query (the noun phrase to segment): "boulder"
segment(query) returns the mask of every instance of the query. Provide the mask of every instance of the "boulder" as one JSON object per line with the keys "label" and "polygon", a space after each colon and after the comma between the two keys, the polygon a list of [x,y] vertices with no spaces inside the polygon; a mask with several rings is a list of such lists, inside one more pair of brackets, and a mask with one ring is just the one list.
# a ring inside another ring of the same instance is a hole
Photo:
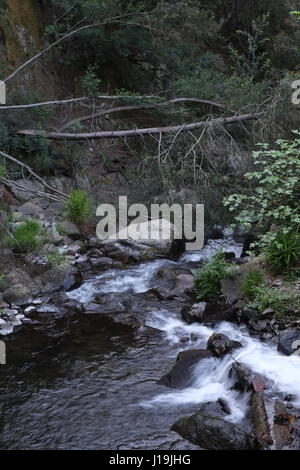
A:
{"label": "boulder", "polygon": [[243,391],[247,391],[262,392],[269,387],[270,383],[265,378],[258,374],[254,372],[248,367],[245,364],[237,362],[233,362],[229,375],[235,377],[236,381],[236,387]]}
{"label": "boulder", "polygon": [[207,350],[201,349],[197,349],[191,350],[184,351],[178,354],[177,358],[176,363],[172,369],[165,375],[160,379],[158,383],[165,385],[172,388],[186,388],[191,382],[191,374],[193,366],[203,359],[207,359],[213,357],[212,352]]}
{"label": "boulder", "polygon": [[182,316],[184,320],[188,323],[198,322],[201,323],[211,323],[215,324],[221,321],[233,321],[237,320],[239,310],[238,306],[236,306],[222,302],[217,302],[209,304],[205,302],[201,302],[188,306],[184,307],[182,311]]}
{"label": "boulder", "polygon": [[184,307],[182,311],[182,317],[187,323],[202,322],[203,320],[204,313],[206,309],[208,304],[205,302],[200,302],[193,304],[194,305]]}
{"label": "boulder", "polygon": [[18,208],[18,212],[29,217],[33,217],[37,218],[43,213],[43,209],[37,205],[36,205],[31,202],[26,202]]}
{"label": "boulder", "polygon": [[254,450],[258,448],[258,445],[255,437],[248,433],[238,426],[218,416],[206,415],[200,412],[191,416],[182,418],[175,422],[171,428],[171,430],[175,431],[184,438],[204,449],[209,450]]}
{"label": "boulder", "polygon": [[217,357],[221,357],[242,346],[240,342],[232,340],[229,339],[226,335],[219,333],[213,333],[209,339],[208,340],[207,345],[207,349],[213,352],[213,354]]}
{"label": "boulder", "polygon": [[61,289],[63,289],[67,291],[79,284],[81,281],[81,277],[76,269],[71,266],[67,264],[65,264],[53,268],[40,275],[35,278],[35,280],[40,286],[42,293],[51,293]]}
{"label": "boulder", "polygon": [[280,332],[279,336],[278,345],[277,347],[278,351],[286,355],[291,355],[296,353],[299,348],[300,350],[300,329],[295,329],[291,328]]}
{"label": "boulder", "polygon": [[[116,255],[117,252],[127,253],[129,257],[136,261],[146,259],[153,259],[159,256],[167,256],[171,253],[176,227],[166,219],[153,219],[153,220],[137,223],[132,222],[127,228],[121,230],[117,233],[111,235],[108,239],[101,242],[100,248],[109,255],[112,251]],[[127,249],[123,250],[125,246]]]}
{"label": "boulder", "polygon": [[273,440],[272,440],[268,418],[265,405],[264,394],[260,393],[253,393],[251,399],[251,415],[255,434],[259,443],[261,448],[263,449],[273,444]]}
{"label": "boulder", "polygon": [[73,223],[69,221],[63,221],[59,223],[59,232],[63,232],[63,234],[74,240],[76,240],[80,239],[81,235],[78,227]]}
{"label": "boulder", "polygon": [[30,303],[30,301],[31,293],[29,289],[21,284],[15,284],[3,292],[3,300],[9,304],[21,305],[25,305],[26,303]]}

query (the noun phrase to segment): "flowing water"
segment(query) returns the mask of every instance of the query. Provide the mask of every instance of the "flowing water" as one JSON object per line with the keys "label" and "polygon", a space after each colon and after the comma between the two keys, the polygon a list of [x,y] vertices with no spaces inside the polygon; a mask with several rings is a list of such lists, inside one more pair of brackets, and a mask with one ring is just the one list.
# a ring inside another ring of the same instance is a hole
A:
{"label": "flowing water", "polygon": [[[295,405],[300,406],[300,360],[298,356],[287,357],[279,354],[274,346],[263,343],[249,336],[245,328],[223,322],[212,328],[198,324],[185,325],[180,316],[180,305],[175,302],[165,303],[158,301],[153,305],[146,296],[146,291],[155,284],[155,275],[163,267],[196,266],[201,260],[210,258],[223,244],[225,249],[240,254],[242,248],[228,236],[225,240],[210,241],[200,252],[186,253],[176,262],[161,260],[145,263],[123,270],[109,270],[87,281],[78,289],[69,293],[69,297],[87,303],[98,295],[119,301],[127,310],[126,315],[134,312],[145,326],[144,332],[138,334],[133,326],[121,322],[118,316],[97,314],[91,315],[75,314],[70,317],[24,324],[21,329],[7,341],[7,366],[0,369],[0,448],[5,449],[189,449],[196,448],[169,429],[179,417],[196,412],[201,403],[222,398],[228,401],[231,413],[227,419],[237,423],[242,421],[248,409],[248,396],[231,389],[232,381],[228,374],[233,360],[241,361],[269,379],[272,385],[267,393],[273,396],[295,395]],[[185,390],[168,389],[156,381],[171,368],[178,353],[184,349],[205,348],[207,340],[214,330],[242,343],[242,348],[221,359],[209,358],[201,361],[192,369],[189,384]],[[182,336],[188,339],[183,343]]]}

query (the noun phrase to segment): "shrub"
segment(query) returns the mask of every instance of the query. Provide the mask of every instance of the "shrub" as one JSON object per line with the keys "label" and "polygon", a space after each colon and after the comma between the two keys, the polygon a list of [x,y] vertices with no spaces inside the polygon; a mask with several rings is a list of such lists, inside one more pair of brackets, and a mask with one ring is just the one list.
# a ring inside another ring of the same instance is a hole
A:
{"label": "shrub", "polygon": [[261,313],[268,308],[272,309],[277,316],[282,316],[287,314],[299,312],[299,299],[296,295],[292,290],[286,290],[282,288],[273,287],[269,287],[265,285],[260,285],[255,291],[252,300],[248,303],[248,307],[256,310]]}
{"label": "shrub", "polygon": [[23,252],[33,251],[38,245],[38,241],[36,237],[41,233],[41,227],[38,221],[32,219],[28,219],[20,224],[16,229],[13,235],[9,236],[7,240],[9,245],[14,249]]}
{"label": "shrub", "polygon": [[81,190],[72,190],[69,195],[67,205],[67,212],[69,219],[75,223],[79,223],[79,224],[83,222],[87,219],[91,212],[91,203],[89,198],[85,191]]}
{"label": "shrub", "polygon": [[265,282],[263,274],[260,270],[256,269],[254,269],[248,273],[247,274],[243,282],[242,287],[242,296],[252,300],[253,296],[254,298],[258,288],[259,287],[265,284]]}
{"label": "shrub", "polygon": [[280,230],[276,235],[274,239],[270,241],[269,245],[266,247],[265,254],[266,260],[272,272],[275,274],[287,271],[297,264],[296,263],[300,261],[300,237],[299,233],[295,232]]}
{"label": "shrub", "polygon": [[229,206],[229,210],[235,213],[236,224],[249,231],[254,223],[261,233],[259,244],[261,249],[267,250],[269,246],[276,247],[273,242],[276,238],[276,234],[272,229],[272,224],[276,225],[277,231],[282,231],[282,233],[297,232],[300,225],[300,208],[299,204],[300,194],[300,143],[299,132],[293,131],[298,136],[293,140],[278,140],[276,150],[270,150],[268,144],[260,144],[261,150],[253,153],[254,163],[257,167],[257,171],[245,174],[246,178],[250,183],[248,190],[245,194],[234,194],[228,197],[224,201],[225,206]]}
{"label": "shrub", "polygon": [[206,262],[201,269],[196,272],[194,284],[198,300],[206,300],[211,301],[218,297],[221,293],[221,280],[225,278],[233,277],[234,273],[232,267],[228,265],[225,259],[223,252],[217,252],[210,261]]}

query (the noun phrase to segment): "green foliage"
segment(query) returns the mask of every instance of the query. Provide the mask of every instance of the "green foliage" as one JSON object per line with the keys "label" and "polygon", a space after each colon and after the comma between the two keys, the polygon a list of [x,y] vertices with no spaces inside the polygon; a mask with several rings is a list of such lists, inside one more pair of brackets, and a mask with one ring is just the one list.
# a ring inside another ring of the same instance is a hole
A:
{"label": "green foliage", "polygon": [[101,80],[97,75],[97,71],[99,67],[98,65],[90,65],[86,71],[84,75],[81,80],[82,87],[85,92],[89,96],[94,96],[98,93],[99,93],[100,88]]}
{"label": "green foliage", "polygon": [[242,287],[242,296],[251,299],[254,297],[258,288],[259,287],[265,284],[265,282],[263,274],[259,269],[254,269],[247,273],[247,274],[243,282]]}
{"label": "green foliage", "polygon": [[[276,238],[276,232],[272,231],[272,225],[275,224],[277,230],[285,233],[298,231],[300,224],[300,142],[299,133],[295,131],[297,137],[293,140],[277,140],[277,149],[271,151],[268,144],[260,144],[262,150],[253,153],[254,163],[258,170],[244,175],[250,184],[248,192],[244,194],[234,194],[228,197],[224,201],[225,206],[229,206],[229,210],[237,214],[235,218],[237,224],[248,230],[255,224],[262,232],[259,245],[263,250],[269,246],[276,247],[273,242]],[[290,248],[295,245],[290,244]]]}
{"label": "green foliage", "polygon": [[299,311],[299,297],[297,297],[294,291],[290,289],[285,289],[274,287],[269,287],[265,285],[262,285],[257,287],[257,288],[253,294],[252,300],[248,303],[248,307],[258,311],[258,313],[261,313],[268,308],[273,309],[275,316],[281,316],[289,314],[298,313]]}
{"label": "green foliage", "polygon": [[56,267],[61,265],[65,263],[65,258],[63,254],[58,251],[54,253],[46,253],[45,257],[46,257],[47,260],[51,267]]}
{"label": "green foliage", "polygon": [[69,195],[67,205],[67,212],[69,219],[75,223],[80,223],[85,222],[91,213],[91,203],[89,198],[85,191],[81,190],[72,190]]}
{"label": "green foliage", "polygon": [[195,274],[194,286],[198,300],[204,300],[211,301],[217,298],[221,293],[221,280],[230,277],[234,277],[234,272],[231,266],[229,266],[225,260],[224,254],[222,251],[215,254],[210,261],[206,262]]}
{"label": "green foliage", "polygon": [[270,241],[265,250],[265,257],[268,264],[271,270],[275,274],[282,273],[288,271],[300,261],[300,236],[298,232],[293,232],[289,230],[280,230],[271,241]]}
{"label": "green foliage", "polygon": [[41,232],[41,228],[40,223],[36,220],[32,219],[28,219],[21,223],[16,229],[12,236],[7,237],[7,241],[10,246],[17,251],[23,252],[27,252],[32,251],[36,249],[39,243],[37,237]]}
{"label": "green foliage", "polygon": [[0,165],[0,178],[2,178],[4,176],[5,172],[4,166],[2,165]]}

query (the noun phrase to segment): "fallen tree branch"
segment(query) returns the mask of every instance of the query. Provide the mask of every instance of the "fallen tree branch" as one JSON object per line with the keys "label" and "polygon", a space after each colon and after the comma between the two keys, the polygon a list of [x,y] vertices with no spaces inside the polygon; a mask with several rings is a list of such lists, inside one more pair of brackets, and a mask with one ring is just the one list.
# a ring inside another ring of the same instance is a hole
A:
{"label": "fallen tree branch", "polygon": [[27,109],[52,105],[56,106],[57,105],[61,105],[74,103],[91,100],[91,99],[108,100],[120,100],[124,99],[129,100],[139,99],[140,100],[145,99],[149,99],[154,98],[163,93],[165,93],[165,91],[159,92],[155,94],[142,96],[134,96],[112,95],[98,95],[94,97],[83,97],[73,98],[61,100],[56,100],[34,103],[30,104],[14,105],[6,105],[0,106],[0,111],[11,110]]}
{"label": "fallen tree branch", "polygon": [[[56,189],[51,187],[45,180],[38,175],[27,165],[15,158],[2,151],[0,151],[0,155],[5,159],[9,160],[25,169],[42,184],[42,185],[58,195],[65,200],[67,200],[68,196],[64,193]],[[28,188],[27,189],[29,192]]]}
{"label": "fallen tree branch", "polygon": [[191,103],[206,104],[224,110],[229,109],[225,105],[211,101],[203,99],[193,98],[183,98],[175,98],[165,102],[161,103],[146,105],[142,105],[122,106],[108,109],[104,110],[78,118],[68,122],[59,129],[60,132],[64,131],[70,127],[75,124],[93,119],[104,116],[114,113],[130,111],[136,110],[140,110],[155,109],[173,104],[184,103],[186,102]]}
{"label": "fallen tree branch", "polygon": [[254,114],[250,114],[238,115],[225,118],[222,117],[214,119],[193,123],[174,126],[125,130],[117,131],[106,131],[90,133],[70,133],[50,132],[35,130],[21,130],[17,132],[18,135],[31,136],[42,136],[49,139],[56,140],[81,141],[90,139],[117,138],[121,138],[135,136],[139,136],[155,134],[174,133],[179,132],[177,131],[186,132],[195,129],[214,124],[221,124],[223,125],[258,119],[264,113],[258,113]]}
{"label": "fallen tree branch", "polygon": [[26,193],[30,193],[34,194],[39,197],[45,197],[54,201],[54,202],[65,203],[65,200],[52,194],[46,193],[42,191],[36,190],[32,188],[29,188],[15,181],[7,179],[2,177],[0,180],[2,182],[7,186],[8,186],[12,189],[15,188]]}

